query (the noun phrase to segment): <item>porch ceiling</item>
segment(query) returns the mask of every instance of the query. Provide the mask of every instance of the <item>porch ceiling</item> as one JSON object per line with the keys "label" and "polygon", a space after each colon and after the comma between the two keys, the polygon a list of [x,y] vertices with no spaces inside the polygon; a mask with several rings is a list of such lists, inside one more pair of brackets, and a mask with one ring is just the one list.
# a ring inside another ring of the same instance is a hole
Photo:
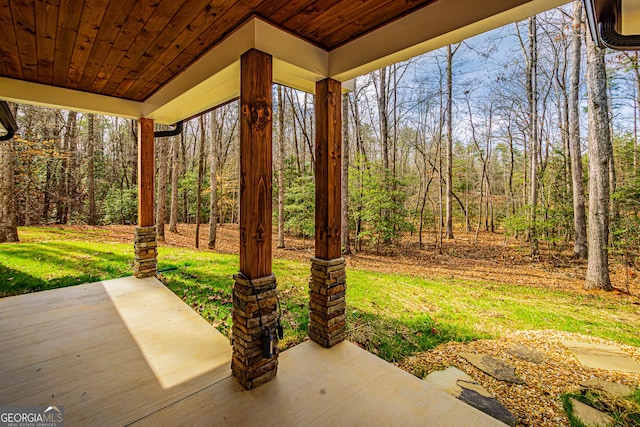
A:
{"label": "porch ceiling", "polygon": [[344,81],[377,68],[445,45],[567,2],[563,0],[368,0],[349,1],[329,0],[83,0],[0,0],[0,98],[9,100],[132,117],[147,116],[163,123],[175,122],[233,98],[238,95],[239,57],[247,49],[256,48],[274,55],[274,81],[312,92],[316,81],[328,77]]}

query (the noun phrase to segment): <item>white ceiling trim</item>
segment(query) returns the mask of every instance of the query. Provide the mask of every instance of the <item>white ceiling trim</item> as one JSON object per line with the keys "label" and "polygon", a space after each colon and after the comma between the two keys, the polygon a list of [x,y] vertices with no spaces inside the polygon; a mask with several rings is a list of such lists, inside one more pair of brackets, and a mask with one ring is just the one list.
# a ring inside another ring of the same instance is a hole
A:
{"label": "white ceiling trim", "polygon": [[144,107],[143,103],[69,89],[0,77],[0,99],[18,103],[25,103],[39,106],[68,109],[70,110],[132,118],[138,118],[143,116]]}
{"label": "white ceiling trim", "polygon": [[168,124],[193,116],[239,96],[240,82],[239,57],[252,47],[273,56],[273,78],[274,82],[309,92],[315,92],[315,82],[328,76],[329,53],[305,41],[271,25],[258,18],[252,18],[218,45],[149,98],[145,103],[145,117],[151,118],[160,123]]}

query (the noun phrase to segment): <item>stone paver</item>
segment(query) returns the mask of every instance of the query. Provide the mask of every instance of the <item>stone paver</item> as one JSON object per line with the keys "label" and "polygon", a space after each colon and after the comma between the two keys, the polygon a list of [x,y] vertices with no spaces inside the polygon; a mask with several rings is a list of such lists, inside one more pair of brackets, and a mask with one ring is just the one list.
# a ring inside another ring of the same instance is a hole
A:
{"label": "stone paver", "polygon": [[517,420],[508,410],[483,387],[462,371],[454,367],[450,367],[444,370],[431,373],[425,379],[426,382],[439,388],[451,395],[477,409],[510,426],[514,426]]}
{"label": "stone paver", "polygon": [[546,361],[546,357],[544,353],[540,351],[527,346],[521,343],[514,342],[514,343],[509,344],[507,351],[512,355],[526,361],[538,364],[542,364]]}
{"label": "stone paver", "polygon": [[614,425],[614,420],[609,415],[579,401],[573,398],[570,398],[573,408],[573,416],[580,420],[585,427],[608,427]]}
{"label": "stone paver", "polygon": [[614,346],[599,344],[587,343],[567,340],[562,342],[564,346],[572,352],[580,362],[584,366],[591,368],[633,373],[640,373],[640,365],[636,362],[626,353],[619,348]]}
{"label": "stone paver", "polygon": [[490,356],[480,354],[466,353],[460,353],[460,356],[479,369],[499,380],[519,384],[524,384],[524,381],[515,374],[515,368],[504,361]]}
{"label": "stone paver", "polygon": [[580,385],[585,388],[596,391],[603,391],[607,393],[616,397],[621,397],[623,398],[631,395],[634,391],[634,389],[628,386],[619,383],[611,382],[595,379],[591,380],[581,381]]}

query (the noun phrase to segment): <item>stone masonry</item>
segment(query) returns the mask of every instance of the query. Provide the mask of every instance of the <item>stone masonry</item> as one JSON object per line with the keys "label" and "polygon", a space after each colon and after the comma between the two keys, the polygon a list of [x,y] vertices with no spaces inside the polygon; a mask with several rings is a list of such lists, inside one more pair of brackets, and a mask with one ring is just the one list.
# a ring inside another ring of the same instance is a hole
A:
{"label": "stone masonry", "polygon": [[[233,314],[232,339],[233,345],[232,366],[232,373],[246,389],[252,389],[268,382],[276,376],[277,371],[279,351],[277,347],[278,341],[276,329],[278,314],[276,287],[276,277],[272,274],[265,277],[250,280],[241,274],[235,274],[234,278],[233,295]],[[263,328],[267,328],[273,340],[273,357],[263,358]]]}
{"label": "stone masonry", "polygon": [[140,278],[155,276],[157,272],[157,241],[156,226],[149,226],[145,227],[135,227],[134,247],[135,251],[134,266],[134,273],[135,277]]}
{"label": "stone masonry", "polygon": [[345,268],[346,264],[344,258],[339,258],[331,260],[324,260],[317,258],[311,258],[312,264],[310,284],[309,337],[314,341],[327,348],[345,340],[346,320],[346,277]]}

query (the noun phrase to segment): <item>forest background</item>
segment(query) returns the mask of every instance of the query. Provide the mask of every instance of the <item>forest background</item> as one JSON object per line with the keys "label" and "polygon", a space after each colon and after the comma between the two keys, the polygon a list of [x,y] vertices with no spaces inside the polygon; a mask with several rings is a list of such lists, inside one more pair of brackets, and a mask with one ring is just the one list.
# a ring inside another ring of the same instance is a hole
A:
{"label": "forest background", "polygon": [[[580,1],[357,78],[354,91],[343,96],[343,251],[388,251],[409,239],[419,248],[432,247],[442,252],[445,241],[460,233],[471,234],[477,241],[482,231],[517,239],[535,260],[541,243],[560,252],[570,246],[575,257],[589,260],[585,287],[610,289],[608,257],[632,271],[636,270],[640,243],[640,176],[638,161],[638,113],[640,106],[640,74],[638,53],[602,51],[585,34]],[[16,226],[63,224],[135,224],[137,209],[137,160],[136,123],[126,119],[25,105],[12,105],[19,127],[19,136],[0,145],[0,242],[17,240]],[[238,102],[232,102],[186,122],[181,136],[156,140],[157,226],[161,242],[165,232],[177,232],[180,223],[209,224],[208,248],[216,246],[216,231],[219,224],[237,223],[239,201]],[[285,247],[287,236],[311,239],[314,234],[314,163],[315,141],[313,95],[274,84],[274,219],[278,232],[278,247]]]}

